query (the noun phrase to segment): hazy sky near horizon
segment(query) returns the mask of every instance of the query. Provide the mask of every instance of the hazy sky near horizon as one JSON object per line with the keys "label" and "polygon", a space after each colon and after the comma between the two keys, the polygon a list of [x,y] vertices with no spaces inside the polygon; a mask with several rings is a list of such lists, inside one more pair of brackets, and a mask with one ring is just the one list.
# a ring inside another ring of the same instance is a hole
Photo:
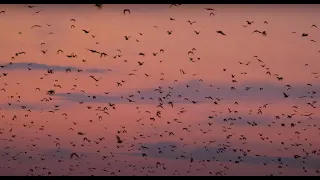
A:
{"label": "hazy sky near horizon", "polygon": [[[32,8],[27,5],[9,5],[1,4],[0,10],[5,12],[0,15],[0,122],[0,175],[191,175],[318,175],[320,170],[320,144],[316,137],[320,136],[319,107],[320,48],[319,44],[320,6],[316,5],[182,5],[177,7],[168,5],[103,5],[102,10],[90,5],[36,5]],[[130,14],[123,14],[124,9],[130,9]],[[70,159],[72,152],[80,156]],[[117,143],[116,135],[124,142]],[[53,94],[48,94],[48,90],[54,90]],[[93,54],[88,49],[98,51]],[[225,36],[216,32],[223,31]]]}

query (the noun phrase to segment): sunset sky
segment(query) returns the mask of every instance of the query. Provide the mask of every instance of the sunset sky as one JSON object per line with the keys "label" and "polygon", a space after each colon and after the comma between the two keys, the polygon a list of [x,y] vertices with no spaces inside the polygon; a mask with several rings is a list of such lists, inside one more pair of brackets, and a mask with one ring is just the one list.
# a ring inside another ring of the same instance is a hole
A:
{"label": "sunset sky", "polygon": [[[0,116],[0,175],[208,175],[320,175],[320,142],[317,138],[320,134],[319,112],[320,66],[320,33],[320,5],[182,5],[177,7],[168,5],[104,5],[99,9],[90,4],[58,5],[2,5],[0,10],[5,12],[0,15]],[[116,135],[122,139],[124,143],[117,143]],[[124,9],[130,9],[130,13],[123,14]],[[48,90],[55,90],[54,94],[48,95]],[[79,157],[69,158],[75,152]],[[253,31],[266,32],[266,36]],[[226,35],[220,34],[216,31],[223,31]],[[98,53],[106,53],[105,58]],[[92,53],[88,49],[100,52]],[[127,41],[124,36],[131,36]],[[85,137],[91,142],[83,141]]]}

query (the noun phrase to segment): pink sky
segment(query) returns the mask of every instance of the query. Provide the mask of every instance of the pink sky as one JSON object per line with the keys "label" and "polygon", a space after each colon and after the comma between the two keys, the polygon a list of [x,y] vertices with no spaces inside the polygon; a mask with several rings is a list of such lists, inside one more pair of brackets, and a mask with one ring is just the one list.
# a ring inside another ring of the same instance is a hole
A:
{"label": "pink sky", "polygon": [[[171,8],[167,5],[104,5],[101,11],[90,5],[39,5],[31,9],[24,5],[0,5],[0,9],[7,12],[0,15],[0,49],[0,65],[14,64],[0,69],[0,84],[5,90],[0,91],[0,143],[4,159],[1,164],[0,175],[28,175],[30,167],[34,170],[33,175],[52,173],[52,175],[109,175],[113,172],[118,175],[209,175],[221,171],[226,175],[315,175],[320,170],[318,152],[311,153],[320,147],[317,137],[320,131],[318,104],[320,55],[318,43],[309,40],[320,40],[319,29],[311,26],[320,22],[320,6],[316,5],[185,5]],[[171,97],[163,100],[163,109],[159,108],[158,97],[166,96],[170,92]],[[103,58],[86,50],[92,49],[109,54]],[[72,152],[85,155],[80,160],[68,158]],[[63,162],[57,162],[59,157],[51,157],[60,148]],[[301,159],[294,159],[294,155],[305,156],[305,151],[310,153],[303,163]],[[228,144],[226,152],[217,154],[216,149],[221,147]],[[100,111],[94,111],[99,107],[107,107],[109,115]],[[210,16],[205,7],[215,8],[214,16]],[[266,31],[268,35],[252,34],[253,30]],[[116,134],[125,141],[121,144],[116,144]],[[51,96],[45,95],[51,88],[57,93]],[[79,168],[71,172],[68,167],[79,164]],[[17,56],[11,60],[15,53],[23,51],[27,54]],[[131,9],[131,14],[123,15],[123,9]],[[242,156],[243,162],[236,164],[237,156]],[[156,167],[157,162],[164,163],[166,168]],[[149,147],[148,151],[139,150],[141,145]],[[155,91],[160,85],[163,91],[162,95]],[[102,79],[96,83],[89,75]],[[116,110],[112,109],[107,103],[115,103]],[[247,151],[247,156],[232,149]],[[218,35],[217,30],[222,30],[227,36]],[[238,120],[224,122],[225,118],[235,118]],[[187,53],[196,47],[193,57]],[[66,58],[74,52],[78,58]],[[55,73],[47,75],[47,69],[53,69]],[[274,74],[283,77],[283,81],[278,81]],[[122,87],[116,87],[121,80],[125,81]],[[106,138],[98,144],[94,143],[101,137]],[[176,145],[176,150],[172,152],[169,145]],[[161,118],[156,117],[157,110],[161,110]],[[254,122],[259,125],[253,127],[246,122]],[[198,161],[212,159],[204,165]],[[285,85],[292,85],[292,90],[286,90]],[[55,105],[60,105],[55,113],[49,112],[55,109]],[[245,27],[247,20],[255,22]],[[169,100],[174,103],[174,108],[168,105]],[[276,160],[282,156],[283,165]],[[92,143],[83,142],[86,136]],[[79,136],[77,132],[85,132],[85,136]],[[43,27],[30,29],[35,24]],[[132,36],[127,42],[123,36]],[[40,101],[50,97],[51,102]],[[308,37],[301,37],[302,33],[308,33]],[[140,51],[145,53],[145,57],[139,56]],[[234,74],[237,84],[231,81]],[[197,22],[190,26],[188,20]],[[91,31],[86,35],[81,29]],[[289,98],[284,98],[283,93],[289,94]],[[135,101],[129,104],[127,97]],[[312,113],[311,118],[302,115]],[[125,129],[126,134],[116,132]],[[185,155],[186,159],[174,159]],[[148,158],[140,157],[145,152]],[[64,53],[56,54],[60,48]],[[67,68],[72,69],[70,73],[65,72]],[[231,86],[236,87],[234,91],[229,90]],[[187,111],[178,115],[183,108]],[[214,100],[205,99],[210,95]],[[201,31],[198,36],[193,31]],[[45,55],[40,50],[48,50]],[[248,92],[245,87],[253,87]],[[173,132],[175,136],[169,136],[169,132]],[[246,136],[246,141],[238,139]],[[158,155],[159,148],[164,152]],[[286,117],[292,114],[297,114],[290,118]],[[190,133],[181,129],[188,128]],[[111,158],[110,151],[116,156]],[[145,63],[139,66],[137,61]],[[263,114],[257,114],[260,108]],[[170,36],[166,31],[173,31]],[[267,75],[268,68],[272,75]],[[190,163],[191,156],[195,162]],[[88,167],[97,169],[90,171]],[[255,56],[264,62],[259,62]],[[61,145],[56,147],[56,141]],[[190,57],[196,62],[189,61]],[[296,126],[290,127],[293,122]],[[262,158],[255,155],[266,156]]]}

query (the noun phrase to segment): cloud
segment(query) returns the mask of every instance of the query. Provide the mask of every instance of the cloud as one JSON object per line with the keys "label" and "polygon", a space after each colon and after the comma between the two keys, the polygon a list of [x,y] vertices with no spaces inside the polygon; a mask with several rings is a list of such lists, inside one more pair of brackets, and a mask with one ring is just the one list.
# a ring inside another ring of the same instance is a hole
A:
{"label": "cloud", "polygon": [[[24,62],[20,62],[18,63],[14,63],[10,65],[4,64],[0,65],[3,66],[5,66],[4,69],[9,70],[27,70],[28,67],[32,69],[33,70],[46,70],[50,69],[56,71],[58,71],[63,72],[61,71],[66,71],[66,69],[70,69],[72,71],[76,71],[81,68],[79,68],[71,66],[67,66],[51,65],[42,64],[36,63]],[[106,69],[90,68],[88,69],[84,69],[83,71],[91,73],[103,73],[108,71]]]}
{"label": "cloud", "polygon": [[11,110],[21,109],[22,111],[22,106],[26,106],[26,110],[38,110],[42,109],[45,104],[37,103],[10,103],[10,105],[7,103],[1,103],[0,106],[1,109],[5,110],[9,110],[13,109]]}
{"label": "cloud", "polygon": [[[70,155],[75,152],[70,149],[66,148],[41,148],[36,150],[36,152],[38,156],[45,157],[46,160],[50,160],[62,158],[65,159],[69,159]],[[8,156],[15,156],[20,160],[24,162],[38,162],[42,161],[38,158],[29,159],[29,156],[33,156],[35,152],[31,152],[27,154],[23,152],[25,152],[27,151],[23,149],[13,148],[15,147],[8,148],[2,147],[1,151],[0,149],[0,154],[6,154],[7,152],[11,152],[9,153],[7,158],[11,158]],[[93,153],[82,152],[77,151],[76,153],[80,156],[85,156]]]}
{"label": "cloud", "polygon": [[[24,111],[31,110],[50,110],[66,108],[72,105],[65,103],[59,103],[59,108],[55,108],[53,104],[44,103],[38,102],[40,103],[11,103],[10,101],[10,105],[7,103],[0,103],[0,108],[3,110],[26,110]],[[25,106],[25,109],[22,109],[22,106]]]}
{"label": "cloud", "polygon": [[[234,161],[238,159],[239,155],[243,161],[240,163],[257,164],[264,164],[262,163],[274,164],[285,166],[286,164],[290,167],[303,168],[301,167],[311,168],[315,169],[319,167],[320,158],[314,156],[310,156],[305,159],[300,158],[295,160],[293,153],[291,157],[283,157],[265,156],[261,155],[259,156],[255,156],[251,153],[249,153],[245,156],[237,148],[237,152],[233,152],[233,148],[225,148],[217,146],[197,147],[198,146],[192,147],[185,147],[181,144],[176,142],[160,142],[156,143],[145,143],[141,145],[148,147],[148,149],[141,149],[140,151],[131,153],[125,153],[126,155],[137,156],[142,156],[142,153],[146,153],[148,157],[162,158],[169,159],[182,159],[180,155],[184,155],[186,157],[185,161],[190,161],[191,157],[194,159],[194,162],[198,161],[209,160],[212,162],[230,162],[230,160]],[[162,154],[158,154],[158,148],[161,148]],[[282,165],[280,163],[277,159],[281,158]],[[224,149],[226,150],[223,152],[218,152]],[[306,161],[308,163],[303,163],[302,161]],[[169,147],[171,146],[175,146],[175,148]],[[174,149],[174,151],[170,150]]]}
{"label": "cloud", "polygon": [[[252,114],[254,115],[240,114],[232,114],[224,113],[222,114],[214,117],[214,123],[226,124],[227,123],[223,120],[226,119],[228,123],[233,123],[234,126],[248,126],[250,125],[246,122],[250,122],[250,123],[254,122],[260,126],[266,126],[270,124],[275,120],[275,117],[271,115],[258,115]],[[206,127],[208,124],[208,122],[212,122],[212,120],[205,119],[207,120],[200,120],[194,121],[196,124],[205,123]]]}
{"label": "cloud", "polygon": [[[86,102],[106,103],[110,102],[111,104],[112,102],[123,103],[127,102],[129,101],[125,99],[121,99],[121,98],[122,97],[118,96],[102,95],[86,93],[69,93],[71,94],[63,93],[56,93],[53,95],[62,98],[59,100],[65,100],[75,102],[85,101]],[[95,95],[96,99],[91,98]],[[88,97],[89,96],[91,97]]]}
{"label": "cloud", "polygon": [[[205,101],[205,96],[209,96],[221,98],[228,100],[244,100],[249,101],[272,100],[284,99],[283,92],[285,92],[295,98],[299,96],[307,95],[308,91],[320,89],[320,85],[315,85],[312,87],[305,85],[291,85],[292,89],[288,91],[284,88],[285,84],[277,84],[254,82],[236,83],[228,84],[224,83],[206,82],[201,82],[196,79],[185,82],[181,82],[170,85],[176,93],[172,93],[174,96],[179,94],[192,100],[194,99],[203,102]],[[144,90],[140,92],[143,94],[156,94],[153,90]],[[237,89],[232,91],[230,87],[234,87]],[[251,89],[247,91],[245,87],[251,87]],[[167,87],[164,93],[170,91]],[[189,88],[186,88],[188,84]],[[261,87],[264,90],[260,90]],[[198,92],[195,91],[198,90]]]}
{"label": "cloud", "polygon": [[[71,93],[73,94],[61,93],[55,95],[62,97],[62,99],[72,101],[80,101],[104,103],[108,102],[119,103],[129,103],[125,97],[127,97],[131,94],[135,95],[131,99],[141,104],[159,104],[158,98],[163,97],[170,93],[170,98],[163,99],[163,105],[171,101],[174,103],[193,103],[190,101],[196,101],[199,103],[211,103],[214,101],[204,98],[210,96],[216,101],[218,101],[214,98],[219,98],[223,101],[227,100],[231,101],[262,102],[269,103],[267,102],[282,101],[299,101],[301,96],[311,96],[307,92],[316,91],[320,89],[319,85],[308,86],[299,84],[297,85],[292,85],[292,90],[286,90],[283,84],[276,84],[260,83],[256,82],[239,84],[223,84],[211,83],[214,84],[211,88],[210,83],[200,82],[197,80],[190,80],[190,81],[172,84],[168,85],[173,89],[166,87],[162,88],[162,93],[154,90],[158,88],[152,88],[140,90],[140,93],[134,92],[121,93],[115,96],[83,93]],[[285,100],[284,98],[283,91],[291,96]],[[237,89],[232,91],[229,87],[233,86]],[[313,95],[314,100],[318,99],[317,95]],[[245,87],[253,87],[247,91]],[[90,98],[96,95],[96,99]],[[186,96],[189,100],[183,100]],[[148,99],[152,96],[153,100]],[[263,87],[263,91],[259,89]],[[140,99],[144,96],[144,100]],[[188,84],[189,88],[186,88]],[[178,97],[180,94],[182,97]],[[125,98],[121,98],[122,95]]]}
{"label": "cloud", "polygon": [[[68,159],[72,153],[73,153],[75,152],[69,149],[63,148],[50,148],[48,149],[42,149],[40,152],[40,154],[46,157],[57,158],[57,157],[60,158],[66,158]],[[79,155],[82,154],[84,153],[79,153]]]}

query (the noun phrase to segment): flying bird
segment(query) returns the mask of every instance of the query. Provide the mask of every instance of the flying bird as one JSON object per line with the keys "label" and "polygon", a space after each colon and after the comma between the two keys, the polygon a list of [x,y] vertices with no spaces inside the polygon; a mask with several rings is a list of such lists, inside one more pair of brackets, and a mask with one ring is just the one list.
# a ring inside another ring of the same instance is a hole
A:
{"label": "flying bird", "polygon": [[117,142],[118,143],[120,144],[123,143],[123,139],[122,141],[121,139],[118,135],[116,136]]}
{"label": "flying bird", "polygon": [[93,6],[97,8],[98,9],[102,9],[102,6],[104,5],[100,4],[94,4]]}
{"label": "flying bird", "polygon": [[97,54],[101,53],[97,51],[92,49],[86,49],[89,51],[93,53],[99,53]]}
{"label": "flying bird", "polygon": [[170,8],[173,6],[178,7],[178,4],[170,4]]}
{"label": "flying bird", "polygon": [[129,14],[131,14],[130,9],[124,9],[123,12],[123,14],[126,14],[126,12]]}
{"label": "flying bird", "polygon": [[86,34],[90,33],[91,32],[84,29],[81,30]]}
{"label": "flying bird", "polygon": [[196,23],[196,21],[192,21],[188,20],[187,22],[191,25],[195,23]]}
{"label": "flying bird", "polygon": [[248,25],[250,25],[255,22],[253,21],[246,21]]}
{"label": "flying bird", "polygon": [[94,76],[90,75],[89,77],[96,81],[97,82],[102,79],[101,77],[98,79],[97,80]]}
{"label": "flying bird", "polygon": [[44,10],[39,10],[40,11],[37,11],[33,14],[38,14]]}
{"label": "flying bird", "polygon": [[43,26],[37,25],[33,25],[31,28],[31,29],[37,27],[41,28]]}
{"label": "flying bird", "polygon": [[[108,9],[100,10],[103,4],[91,5],[87,5],[92,14],[90,26],[83,24],[86,14],[66,17],[59,28],[69,31],[68,37],[60,37],[61,33],[54,31],[58,26],[44,14],[32,15],[41,5],[30,10],[27,4],[21,6],[30,16],[35,17],[34,22],[20,24],[20,29],[12,28],[8,24],[18,11],[7,10],[6,15],[0,16],[9,31],[3,34],[9,38],[15,36],[17,47],[2,47],[5,54],[3,61],[0,65],[0,93],[2,100],[0,106],[0,126],[1,160],[1,171],[4,175],[12,173],[30,175],[51,175],[56,174],[95,175],[103,172],[110,175],[124,175],[128,169],[134,175],[156,175],[160,173],[175,175],[233,175],[233,164],[244,165],[250,157],[257,157],[259,167],[252,166],[253,171],[262,166],[276,166],[269,171],[275,175],[294,174],[289,169],[294,169],[302,175],[320,174],[320,169],[310,169],[313,157],[320,154],[313,134],[320,132],[320,124],[317,120],[317,114],[319,89],[315,79],[320,78],[316,63],[318,50],[315,38],[301,37],[302,31],[292,41],[312,50],[310,56],[296,58],[288,64],[305,70],[290,72],[303,76],[304,83],[290,84],[289,71],[282,75],[281,68],[275,66],[280,63],[266,56],[263,48],[258,51],[247,50],[247,46],[236,45],[240,52],[240,56],[234,50],[218,51],[237,39],[229,32],[230,26],[220,27],[212,31],[212,27],[201,25],[217,11],[211,8],[201,7],[199,12],[193,11],[188,20],[172,15],[171,11],[180,11],[180,4],[171,5],[167,13],[162,13],[162,20],[172,22],[167,26],[156,19],[139,22],[134,28],[126,27],[126,32],[119,26],[129,20],[134,23],[129,9],[120,8],[119,14],[126,17],[116,19],[117,23],[93,21],[94,17],[102,19]],[[275,25],[263,20],[247,21],[243,20],[235,24],[242,33],[243,40],[252,38],[256,41],[274,40],[273,34],[267,34]],[[280,152],[278,156],[271,159],[251,143],[263,144],[271,150]],[[46,152],[41,152],[41,147],[49,143],[56,147],[49,157]],[[167,156],[177,160],[175,166],[160,159],[152,161],[156,157]],[[143,155],[136,160],[120,158],[122,153]],[[16,168],[14,163],[22,164],[29,159],[34,165],[24,169]],[[263,83],[247,82],[254,79],[258,82],[265,79],[276,86],[271,88]],[[251,103],[238,95],[249,98],[258,98],[265,102]],[[23,38],[29,33],[40,33],[41,38]],[[201,147],[202,156],[199,158],[192,147]],[[207,168],[210,164],[221,161],[219,168]],[[21,128],[34,133],[25,136],[20,133]],[[317,25],[306,24],[308,29],[316,31]],[[22,152],[18,148],[21,140],[26,142]],[[40,105],[30,104],[28,94]],[[295,160],[289,161],[281,156],[281,152]],[[212,21],[223,21],[218,13]],[[287,102],[278,105],[277,96]],[[270,53],[281,54],[287,51],[270,52],[275,48],[269,48]],[[278,42],[289,37],[276,36]],[[58,169],[46,163],[52,161],[57,165]],[[221,48],[206,47],[217,43]],[[224,163],[224,155],[230,154],[227,159],[228,163]],[[16,73],[15,69],[25,70],[22,74]],[[162,138],[162,143],[149,143]],[[227,40],[227,44],[219,42],[219,38]],[[191,133],[196,134],[198,138],[189,138]],[[200,118],[192,120],[194,114],[198,114]],[[262,120],[272,114],[269,121]],[[117,168],[122,163],[126,169]],[[48,61],[56,60],[56,66]],[[227,38],[219,35],[227,36],[222,30],[229,33]],[[222,10],[223,16],[230,12]],[[202,21],[191,20],[192,16]],[[209,78],[216,73],[220,76]],[[73,109],[69,109],[69,104],[74,105]],[[145,16],[155,16],[148,12]],[[49,126],[54,123],[64,125]],[[250,131],[240,131],[244,127]],[[85,150],[92,150],[91,152],[81,153]],[[211,43],[213,37],[218,41]],[[215,77],[219,80],[213,85]],[[17,35],[20,30],[24,35]],[[60,100],[68,100],[67,104]],[[72,46],[68,47],[70,39]],[[69,150],[62,149],[69,146]],[[34,24],[38,25],[29,29]],[[185,164],[184,168],[179,163]]]}
{"label": "flying bird", "polygon": [[74,157],[80,158],[78,157],[80,156],[76,153],[72,153],[70,156],[70,160],[71,159]]}
{"label": "flying bird", "polygon": [[220,31],[215,31],[218,33],[222,35],[226,36],[226,35],[223,31],[219,30]]}
{"label": "flying bird", "polygon": [[268,36],[267,35],[266,31],[262,31],[262,33],[260,33],[264,36]]}

